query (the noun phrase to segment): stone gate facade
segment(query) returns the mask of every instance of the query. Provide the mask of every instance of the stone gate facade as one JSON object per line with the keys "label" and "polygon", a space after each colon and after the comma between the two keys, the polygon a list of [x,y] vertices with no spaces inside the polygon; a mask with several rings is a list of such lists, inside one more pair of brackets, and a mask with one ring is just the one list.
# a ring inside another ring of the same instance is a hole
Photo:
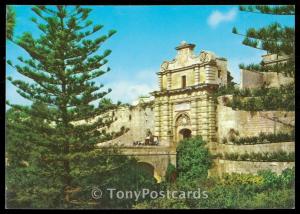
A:
{"label": "stone gate facade", "polygon": [[[295,115],[294,111],[287,112],[283,111],[263,111],[251,112],[240,110],[234,110],[223,103],[224,98],[231,100],[231,95],[220,96],[215,100],[214,95],[219,86],[227,85],[229,73],[226,58],[218,57],[210,51],[201,51],[199,55],[195,55],[194,51],[195,45],[183,42],[176,48],[177,54],[173,60],[163,62],[158,73],[159,90],[152,92],[151,97],[141,99],[133,106],[123,106],[109,112],[102,117],[111,116],[117,120],[108,128],[107,132],[116,132],[125,127],[130,130],[115,139],[99,144],[99,146],[118,146],[122,153],[136,157],[140,162],[150,164],[153,168],[153,174],[159,183],[163,178],[167,167],[170,163],[176,166],[176,148],[179,142],[184,138],[200,135],[208,143],[208,147],[213,154],[226,152],[231,153],[241,153],[254,151],[273,152],[279,151],[294,152],[294,142],[287,142],[245,146],[237,145],[223,145],[222,140],[228,137],[232,131],[238,131],[241,137],[249,137],[256,136],[261,132],[268,133],[289,132],[295,123]],[[269,169],[275,172],[279,172],[288,167],[292,167],[294,162],[268,162],[234,161],[216,159],[213,169],[209,171],[209,175],[220,175],[233,172],[246,173]],[[253,78],[257,73],[241,69],[242,81],[241,88],[251,88],[260,87],[261,82],[267,83],[267,87],[277,87],[281,84],[288,84],[294,80],[290,78],[284,78],[273,72],[259,73],[259,77]],[[137,145],[132,143],[138,141],[143,142],[149,131],[160,140],[158,145]],[[272,118],[277,118],[279,122]]]}
{"label": "stone gate facade", "polygon": [[155,91],[151,93],[155,98],[155,106],[154,110],[155,120],[155,135],[158,136],[163,145],[175,146],[181,139],[192,136],[201,135],[205,141],[216,141],[216,106],[213,100],[213,94],[219,85],[227,85],[227,60],[223,58],[218,58],[213,52],[203,51],[198,55],[194,55],[194,44],[188,44],[184,41],[176,48],[177,54],[174,60],[163,62],[160,70],[157,74],[159,79],[159,91]]}

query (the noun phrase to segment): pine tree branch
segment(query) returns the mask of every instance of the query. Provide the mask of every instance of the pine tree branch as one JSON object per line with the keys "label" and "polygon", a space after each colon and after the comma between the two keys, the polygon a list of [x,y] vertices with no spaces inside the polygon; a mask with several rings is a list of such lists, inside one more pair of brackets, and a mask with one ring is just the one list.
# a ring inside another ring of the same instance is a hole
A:
{"label": "pine tree branch", "polygon": [[276,6],[262,5],[257,5],[255,6],[241,6],[239,7],[240,11],[247,12],[262,14],[275,15],[295,15],[295,6],[293,5],[280,5]]}

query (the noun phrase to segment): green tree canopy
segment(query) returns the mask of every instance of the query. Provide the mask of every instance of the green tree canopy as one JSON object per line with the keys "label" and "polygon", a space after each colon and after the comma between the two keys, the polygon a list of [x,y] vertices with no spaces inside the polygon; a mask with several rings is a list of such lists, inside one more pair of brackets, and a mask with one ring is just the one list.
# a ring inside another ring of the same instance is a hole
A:
{"label": "green tree canopy", "polygon": [[[12,104],[7,102],[12,108],[27,115],[31,119],[23,121],[23,126],[28,129],[20,129],[20,132],[29,132],[33,140],[29,141],[35,149],[37,156],[35,164],[31,164],[32,172],[28,176],[34,176],[37,184],[45,180],[46,184],[40,185],[38,190],[31,192],[33,198],[56,198],[58,207],[70,207],[70,192],[80,186],[81,180],[98,172],[114,168],[109,161],[106,166],[98,165],[96,157],[102,154],[95,151],[97,143],[107,139],[105,128],[114,121],[109,117],[101,117],[95,120],[89,120],[106,111],[108,108],[95,108],[92,103],[103,98],[110,90],[106,91],[102,90],[103,84],[96,84],[93,80],[110,71],[107,58],[110,54],[111,50],[104,50],[100,54],[99,50],[106,40],[117,32],[111,29],[107,34],[99,35],[102,25],[94,25],[88,18],[91,9],[78,6],[61,6],[35,6],[31,7],[37,17],[32,17],[32,21],[40,31],[38,38],[34,38],[30,32],[26,32],[14,42],[26,51],[31,56],[27,59],[18,56],[19,63],[15,64],[8,62],[17,72],[30,79],[32,83],[22,80],[16,80],[10,77],[8,78],[14,86],[18,88],[17,92],[25,98],[40,105],[30,107]],[[88,169],[83,163],[90,162]],[[91,39],[92,34],[96,37]]]}
{"label": "green tree canopy", "polygon": [[[263,61],[259,64],[252,64],[248,66],[240,65],[240,68],[245,69],[262,71],[265,72],[270,71],[282,73],[287,76],[294,76],[295,70],[295,27],[283,26],[279,22],[274,22],[260,29],[250,28],[244,34],[239,32],[235,26],[232,30],[232,33],[239,35],[244,37],[243,44],[244,45],[254,48],[267,51],[267,53],[273,54],[277,54],[279,56],[288,56],[287,62],[283,63],[278,63],[271,65],[266,65]],[[240,6],[240,10],[246,12],[250,12],[273,15],[295,15],[295,6],[291,5],[269,6],[260,5],[256,6]]]}
{"label": "green tree canopy", "polygon": [[177,148],[177,168],[178,178],[187,182],[190,180],[201,179],[206,178],[208,174],[208,170],[211,166],[212,162],[212,158],[209,152],[208,148],[205,147],[205,142],[202,138],[198,136],[193,138],[182,140],[179,144]]}
{"label": "green tree canopy", "polygon": [[6,38],[12,40],[13,38],[14,31],[15,25],[15,12],[12,6],[7,6],[6,9]]}

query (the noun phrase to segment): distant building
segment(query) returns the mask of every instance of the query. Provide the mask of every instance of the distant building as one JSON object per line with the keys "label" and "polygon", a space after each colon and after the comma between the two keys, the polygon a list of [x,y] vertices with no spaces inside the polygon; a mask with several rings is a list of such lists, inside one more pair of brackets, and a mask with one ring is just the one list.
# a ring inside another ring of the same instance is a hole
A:
{"label": "distant building", "polygon": [[[294,78],[285,76],[281,73],[271,72],[265,72],[249,70],[245,69],[241,69],[241,82],[240,87],[241,89],[248,88],[258,88],[263,86],[268,87],[280,87],[280,85],[285,85],[294,82]],[[289,56],[285,55],[280,56],[276,54],[265,54],[267,55],[262,55],[262,58],[263,66],[272,66],[276,64],[285,63],[289,58]]]}

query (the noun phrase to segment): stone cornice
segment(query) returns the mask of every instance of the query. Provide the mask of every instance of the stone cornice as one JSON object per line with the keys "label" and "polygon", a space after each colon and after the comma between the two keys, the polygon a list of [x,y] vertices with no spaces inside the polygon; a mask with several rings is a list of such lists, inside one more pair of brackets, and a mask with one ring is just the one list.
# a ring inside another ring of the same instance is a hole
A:
{"label": "stone cornice", "polygon": [[216,84],[208,84],[204,83],[206,84],[201,84],[193,86],[188,86],[190,87],[176,89],[168,90],[156,91],[149,93],[152,95],[157,97],[158,96],[172,95],[175,94],[190,93],[194,91],[201,90],[213,90],[215,89],[220,85]]}
{"label": "stone cornice", "polygon": [[179,68],[173,69],[169,69],[162,71],[157,72],[156,74],[159,75],[163,75],[169,73],[174,73],[186,70],[193,68],[200,67],[198,68],[203,67],[206,65],[208,65],[217,66],[216,61],[211,61],[209,62],[205,62],[197,63],[187,66]]}
{"label": "stone cornice", "polygon": [[191,44],[183,43],[182,44],[176,47],[175,49],[178,50],[182,49],[187,48],[193,49],[195,46],[195,44]]}

